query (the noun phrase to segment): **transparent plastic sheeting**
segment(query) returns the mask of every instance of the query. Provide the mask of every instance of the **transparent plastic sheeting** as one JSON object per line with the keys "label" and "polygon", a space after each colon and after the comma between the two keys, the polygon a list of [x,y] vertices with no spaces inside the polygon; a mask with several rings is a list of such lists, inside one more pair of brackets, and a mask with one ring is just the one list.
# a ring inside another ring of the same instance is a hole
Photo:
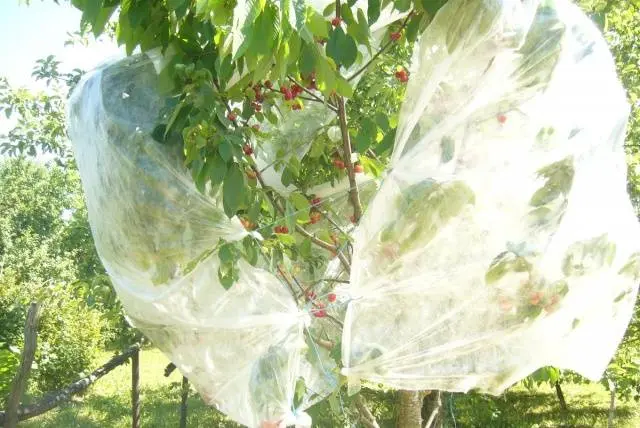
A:
{"label": "transparent plastic sheeting", "polygon": [[[155,142],[150,135],[163,113],[164,102],[157,92],[157,75],[151,60],[145,56],[135,56],[98,69],[83,80],[72,96],[69,109],[69,131],[86,194],[91,226],[97,249],[131,321],[160,348],[192,383],[207,403],[214,405],[238,422],[254,428],[266,423],[285,425],[311,426],[310,418],[302,410],[329,394],[336,386],[335,365],[325,351],[305,341],[305,329],[310,328],[309,310],[299,309],[286,287],[269,271],[240,262],[240,279],[226,292],[218,280],[218,255],[212,252],[220,239],[239,240],[248,234],[237,218],[228,220],[217,200],[199,192],[184,165],[179,147]],[[302,376],[307,392],[298,408],[293,408],[296,383]],[[289,138],[285,129],[280,136]]]}
{"label": "transparent plastic sheeting", "polygon": [[[498,393],[544,364],[573,369],[591,378],[599,377],[613,353],[630,318],[639,277],[640,231],[626,192],[623,144],[628,108],[609,53],[595,26],[569,2],[451,0],[440,10],[416,47],[406,97],[401,113],[391,170],[378,189],[376,181],[361,180],[365,196],[373,197],[355,236],[351,283],[338,291],[347,316],[336,306],[327,309],[335,317],[345,318],[342,342],[343,372],[354,387],[363,379],[396,388],[465,391],[472,388]],[[178,145],[157,143],[149,135],[167,113],[157,89],[157,59],[139,55],[103,66],[83,79],[69,101],[69,130],[83,182],[95,244],[130,319],[178,366],[205,399],[235,420],[250,427],[312,424],[304,410],[337,388],[336,368],[330,357],[309,339],[308,331],[328,333],[337,342],[340,333],[324,319],[309,317],[310,305],[299,308],[284,284],[265,266],[240,265],[240,278],[227,292],[218,281],[218,257],[213,251],[220,238],[237,241],[249,235],[237,218],[227,219],[216,196],[196,190]],[[258,161],[267,168],[277,150],[312,139],[312,127],[323,133],[333,116],[327,109],[304,109],[304,127],[287,122],[271,130]],[[349,211],[346,180],[336,188],[321,184],[316,192],[333,205],[345,220]],[[323,278],[347,278],[335,258],[321,273],[298,272],[305,282]],[[296,385],[302,377],[307,391],[298,407],[293,405]],[[320,283],[316,290],[319,295],[330,292],[330,284]],[[303,156],[308,147],[296,146],[291,155]],[[273,170],[268,182],[280,181]]]}
{"label": "transparent plastic sheeting", "polygon": [[391,169],[356,231],[350,285],[341,291],[348,304],[342,341],[343,369],[355,389],[361,379],[400,389],[464,391],[476,389],[496,394],[544,365],[551,365],[574,370],[591,379],[599,378],[613,355],[629,321],[636,296],[639,273],[640,230],[626,190],[626,167],[623,146],[629,109],[609,51],[596,26],[575,6],[564,0],[542,2],[451,0],[440,10],[417,45],[398,128]]}

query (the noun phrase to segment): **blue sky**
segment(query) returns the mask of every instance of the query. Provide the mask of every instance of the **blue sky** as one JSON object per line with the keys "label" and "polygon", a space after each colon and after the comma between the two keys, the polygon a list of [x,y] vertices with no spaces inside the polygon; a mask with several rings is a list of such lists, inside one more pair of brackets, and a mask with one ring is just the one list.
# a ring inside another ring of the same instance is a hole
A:
{"label": "blue sky", "polygon": [[68,38],[67,33],[79,30],[80,12],[62,1],[57,5],[51,0],[32,0],[29,6],[18,0],[0,0],[0,76],[6,76],[13,86],[41,87],[31,79],[32,69],[37,59],[53,54],[62,62],[61,66],[63,70],[76,68],[89,69],[120,52],[112,42],[95,42],[86,48],[81,46],[65,47],[64,43]]}

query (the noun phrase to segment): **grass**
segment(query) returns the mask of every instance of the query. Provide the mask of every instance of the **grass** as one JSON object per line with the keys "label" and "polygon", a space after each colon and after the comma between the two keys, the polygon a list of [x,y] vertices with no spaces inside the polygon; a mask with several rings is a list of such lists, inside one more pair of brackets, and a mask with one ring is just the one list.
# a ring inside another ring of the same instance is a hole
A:
{"label": "grass", "polygon": [[[609,402],[609,393],[600,384],[578,385],[569,384],[563,386],[569,409],[567,415],[561,412],[554,391],[548,386],[532,391],[517,387],[497,398],[474,394],[454,394],[449,396],[445,404],[447,416],[445,427],[525,427],[529,428],[556,427],[606,427]],[[84,395],[63,406],[21,424],[25,428],[55,428],[78,427],[82,428],[113,427],[129,427],[131,423],[130,392],[130,365],[119,367],[101,379]],[[164,378],[164,369],[169,361],[156,349],[143,351],[140,355],[142,415],[141,427],[177,427],[179,423],[180,389],[180,375],[177,370],[168,378]],[[192,393],[188,402],[188,427],[216,427],[227,428],[238,427],[214,409],[204,404],[197,394]],[[617,428],[640,428],[640,407],[635,403],[618,401],[615,424]],[[326,422],[327,418],[317,418],[319,428],[338,428],[338,423]],[[324,402],[311,412],[316,415],[328,412],[328,405]],[[392,428],[391,417],[379,419],[382,428]],[[112,354],[104,353],[100,360],[107,360]]]}

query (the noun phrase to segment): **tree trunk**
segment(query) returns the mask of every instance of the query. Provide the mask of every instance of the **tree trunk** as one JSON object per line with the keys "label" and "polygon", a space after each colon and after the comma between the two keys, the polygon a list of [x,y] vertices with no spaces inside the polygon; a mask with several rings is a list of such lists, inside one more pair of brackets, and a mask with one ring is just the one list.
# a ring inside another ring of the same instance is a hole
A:
{"label": "tree trunk", "polygon": [[21,362],[17,373],[13,381],[7,405],[6,420],[6,428],[15,428],[19,422],[18,408],[25,390],[33,361],[37,345],[37,327],[39,316],[39,303],[32,302],[29,308],[24,329],[24,348],[21,357]]}
{"label": "tree trunk", "polygon": [[615,411],[616,403],[615,401],[616,387],[615,383],[608,378],[608,382],[610,391],[610,405],[608,415],[608,419],[607,428],[614,428]]}
{"label": "tree trunk", "polygon": [[[18,409],[18,420],[22,421],[40,415],[54,408],[60,404],[69,400],[73,395],[82,391],[99,379],[110,372],[117,367],[128,361],[132,354],[139,349],[139,345],[133,345],[122,354],[116,356],[87,376],[58,391],[46,393],[44,397],[38,402],[32,405],[22,406]],[[6,417],[5,412],[0,412],[0,427],[6,422]]]}
{"label": "tree trunk", "polygon": [[183,376],[182,378],[181,393],[180,419],[180,428],[187,428],[187,413],[188,397],[190,388],[189,386],[189,382],[187,378]]}
{"label": "tree trunk", "polygon": [[422,428],[442,428],[444,421],[444,415],[442,399],[442,391],[434,390],[429,392],[424,397],[422,409],[422,418],[423,416]]}
{"label": "tree trunk", "polygon": [[422,425],[422,413],[423,399],[425,395],[423,391],[412,391],[402,390],[398,392],[398,414],[396,426],[398,428],[420,428]]}
{"label": "tree trunk", "polygon": [[131,356],[131,375],[132,386],[131,390],[132,412],[132,428],[140,428],[140,391],[139,380],[140,376],[139,371],[139,355],[140,351],[136,350]]}
{"label": "tree trunk", "polygon": [[565,398],[559,382],[555,382],[555,388],[557,396],[559,400],[560,406],[562,411],[565,412],[568,410]]}

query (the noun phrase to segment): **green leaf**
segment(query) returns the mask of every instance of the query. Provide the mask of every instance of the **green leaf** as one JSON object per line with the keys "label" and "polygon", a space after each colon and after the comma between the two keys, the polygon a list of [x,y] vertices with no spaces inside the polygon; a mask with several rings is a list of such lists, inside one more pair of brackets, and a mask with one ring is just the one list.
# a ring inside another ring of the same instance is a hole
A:
{"label": "green leaf", "polygon": [[336,89],[337,93],[347,98],[349,98],[353,96],[353,88],[349,82],[344,78],[342,76],[338,76],[336,81],[337,87]]}
{"label": "green leaf", "polygon": [[353,38],[361,44],[368,46],[370,45],[370,35],[369,26],[367,22],[367,19],[362,9],[358,9],[357,14],[358,20],[352,24],[348,25],[348,33],[353,36]]}
{"label": "green leaf", "polygon": [[235,215],[244,198],[245,192],[245,177],[238,164],[233,163],[226,173],[223,185],[223,205],[225,214],[230,218]]}
{"label": "green leaf", "polygon": [[444,136],[441,140],[441,163],[447,163],[452,160],[455,152],[455,143],[452,138],[448,136]]}
{"label": "green leaf", "polygon": [[421,0],[421,5],[422,7],[427,13],[430,18],[433,18],[438,10],[448,1],[446,0]]}
{"label": "green leaf", "polygon": [[254,238],[251,236],[247,236],[243,239],[243,243],[245,258],[252,266],[256,265],[258,261],[259,252],[258,245]]}
{"label": "green leaf", "polygon": [[394,8],[401,12],[405,12],[409,10],[411,6],[411,0],[395,0],[394,3]]}
{"label": "green leaf", "polygon": [[307,10],[307,18],[306,25],[313,35],[319,38],[328,38],[329,34],[329,23],[319,14],[315,11],[309,7]]}
{"label": "green leaf", "polygon": [[306,393],[306,387],[304,379],[305,378],[299,377],[296,382],[295,389],[293,404],[294,409],[298,408],[302,403],[305,395]]}
{"label": "green leaf", "polygon": [[187,0],[167,0],[167,2],[166,3],[169,10],[175,10],[181,7],[185,4]]}
{"label": "green leaf", "polygon": [[299,192],[295,192],[290,195],[290,199],[296,210],[307,210],[310,208],[310,204],[306,197],[300,193]]}
{"label": "green leaf", "polygon": [[316,62],[316,55],[314,51],[314,47],[308,43],[304,43],[302,46],[299,62],[300,72],[303,74],[309,74],[314,71],[315,66]]}
{"label": "green leaf", "polygon": [[376,22],[378,19],[380,15],[380,0],[368,0],[367,16],[369,24],[370,25]]}
{"label": "green leaf", "polygon": [[296,242],[295,238],[292,234],[288,233],[290,234],[277,234],[277,237],[280,242],[287,246],[292,246],[296,244]]}
{"label": "green leaf", "polygon": [[222,159],[226,162],[227,162],[232,159],[233,155],[233,149],[231,143],[229,143],[226,139],[221,141],[218,147],[218,151]]}
{"label": "green leaf", "polygon": [[212,186],[216,186],[222,183],[227,171],[227,164],[221,157],[215,156],[211,161],[212,166],[210,172],[210,177]]}
{"label": "green leaf", "polygon": [[349,35],[345,34],[341,27],[337,27],[332,33],[326,47],[326,54],[333,59],[338,65],[342,65],[348,68],[355,62],[358,53],[357,46],[354,39]]}
{"label": "green leaf", "polygon": [[290,232],[294,232],[296,224],[295,217],[295,208],[292,203],[291,204],[288,200],[286,203],[285,212],[285,221],[288,228]]}
{"label": "green leaf", "polygon": [[375,122],[382,131],[386,131],[389,127],[388,113],[383,113],[385,112],[378,111],[377,113],[376,111],[374,118]]}
{"label": "green leaf", "polygon": [[394,128],[387,132],[384,136],[381,142],[375,146],[373,150],[376,154],[381,155],[388,151],[392,149],[394,144],[396,128]]}
{"label": "green leaf", "polygon": [[354,24],[355,23],[355,19],[352,13],[352,11],[348,4],[343,3],[341,6],[341,17],[343,21],[344,22],[349,26]]}
{"label": "green leaf", "polygon": [[306,258],[311,257],[312,253],[312,244],[311,239],[307,238],[305,238],[302,242],[299,247],[300,254],[304,257]]}

